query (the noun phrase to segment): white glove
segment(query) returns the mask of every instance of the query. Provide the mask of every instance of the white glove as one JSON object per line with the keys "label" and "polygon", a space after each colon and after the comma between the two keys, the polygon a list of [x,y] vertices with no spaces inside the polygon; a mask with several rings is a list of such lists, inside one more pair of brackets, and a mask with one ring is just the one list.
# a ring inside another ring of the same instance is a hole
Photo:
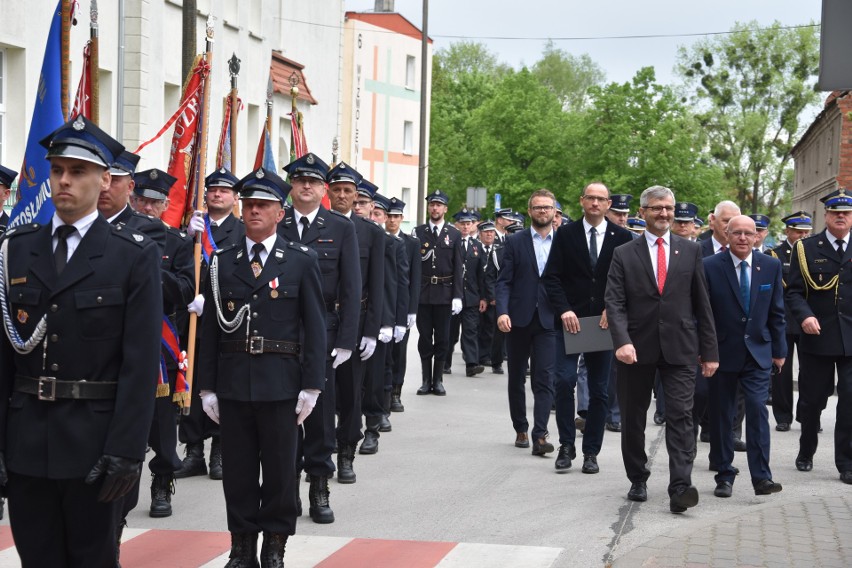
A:
{"label": "white glove", "polygon": [[405,326],[394,326],[394,339],[395,343],[399,343],[404,339],[407,329]]}
{"label": "white glove", "polygon": [[359,348],[360,352],[361,350],[360,359],[364,361],[368,360],[373,354],[375,350],[377,341],[376,342],[376,338],[368,337],[364,336],[366,337],[362,337]]}
{"label": "white glove", "polygon": [[195,211],[193,215],[190,219],[186,229],[189,236],[192,238],[198,233],[202,233],[206,229],[202,211]]}
{"label": "white glove", "polygon": [[300,391],[295,409],[297,415],[297,425],[301,425],[311,413],[315,406],[320,392],[318,389],[307,389]]}
{"label": "white glove", "polygon": [[452,315],[458,315],[462,310],[462,300],[459,298],[453,298],[452,300],[451,309]]}
{"label": "white glove", "polygon": [[333,369],[335,369],[350,359],[352,354],[352,350],[344,349],[340,349],[334,348],[330,354],[334,359],[332,365]]}
{"label": "white glove", "polygon": [[204,411],[215,423],[219,424],[219,411],[217,395],[213,392],[209,391],[200,391],[200,395],[202,402],[202,407]]}
{"label": "white glove", "polygon": [[408,314],[407,317],[407,323],[406,325],[409,329],[415,326],[416,322],[416,314]]}
{"label": "white glove", "polygon": [[389,343],[393,338],[393,328],[390,326],[380,328],[378,336],[378,340],[384,343]]}
{"label": "white glove", "polygon": [[191,303],[187,305],[188,312],[195,313],[199,317],[202,315],[204,306],[204,296],[199,294],[195,297]]}

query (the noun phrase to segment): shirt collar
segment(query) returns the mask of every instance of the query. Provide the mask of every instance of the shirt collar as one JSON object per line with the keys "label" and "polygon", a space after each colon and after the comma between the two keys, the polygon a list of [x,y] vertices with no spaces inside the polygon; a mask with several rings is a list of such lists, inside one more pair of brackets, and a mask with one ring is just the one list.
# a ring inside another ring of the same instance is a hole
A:
{"label": "shirt collar", "polygon": [[531,233],[533,240],[539,240],[543,242],[548,240],[552,240],[553,234],[552,225],[547,235],[543,237],[539,235],[539,233],[532,227],[529,229]]}
{"label": "shirt collar", "polygon": [[[606,220],[605,218],[596,226],[593,227],[596,229],[598,235],[602,235],[605,231],[606,227]],[[582,220],[585,232],[587,235],[593,226],[587,221],[584,216]]]}
{"label": "shirt collar", "polygon": [[[651,246],[655,245],[658,237],[646,230],[643,234],[646,238],[646,242]],[[670,231],[666,231],[666,233],[662,237],[666,245],[670,245],[670,235],[671,235]]]}
{"label": "shirt collar", "polygon": [[752,262],[753,258],[753,252],[750,252],[746,259],[741,260],[729,250],[728,253],[731,257],[734,263],[734,267],[739,269],[741,263],[744,261],[748,263],[748,266],[753,266]]}
{"label": "shirt collar", "polygon": [[[129,208],[129,205],[124,205],[126,206],[119,211],[119,212],[112,216],[108,218],[107,217],[107,222],[111,223],[118,217],[123,214],[126,209]],[[55,223],[54,226],[56,226]]]}
{"label": "shirt collar", "polygon": [[[81,238],[84,236],[87,231],[98,217],[100,213],[96,210],[91,213],[79,219],[71,224],[75,227]],[[68,224],[60,219],[58,215],[55,212],[52,219],[52,234],[55,234],[57,228],[62,225]]]}
{"label": "shirt collar", "polygon": [[213,219],[208,213],[208,217],[210,221],[211,226],[215,225],[216,226],[221,226],[228,218],[232,213],[228,213],[219,219]]}
{"label": "shirt collar", "polygon": [[[277,237],[277,233],[273,233],[273,234],[266,238],[261,242],[267,254],[271,252],[274,247]],[[245,237],[246,241],[247,251],[251,254],[253,247],[257,243],[247,236]]]}
{"label": "shirt collar", "polygon": [[309,213],[304,215],[299,212],[294,208],[294,216],[296,223],[300,223],[301,217],[307,217],[310,224],[312,224],[318,213],[319,208],[314,209],[313,211]]}
{"label": "shirt collar", "polygon": [[714,237],[716,236],[711,236],[711,240],[713,245],[713,249],[714,253],[717,253],[721,247],[726,246],[724,247],[728,248],[727,245],[723,245]]}
{"label": "shirt collar", "polygon": [[440,222],[442,223],[436,224],[430,221],[429,223],[430,231],[434,231],[435,228],[437,228],[439,233],[441,232],[445,223],[445,221]]}

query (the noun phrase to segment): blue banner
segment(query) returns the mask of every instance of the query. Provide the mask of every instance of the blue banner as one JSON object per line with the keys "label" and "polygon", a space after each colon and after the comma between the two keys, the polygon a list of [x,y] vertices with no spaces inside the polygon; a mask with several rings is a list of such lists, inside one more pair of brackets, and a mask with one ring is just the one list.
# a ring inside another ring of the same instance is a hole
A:
{"label": "blue banner", "polygon": [[61,0],[57,4],[47,41],[24,159],[18,183],[18,201],[11,212],[9,227],[35,222],[46,223],[50,221],[55,210],[52,202],[49,181],[50,164],[45,158],[47,150],[38,143],[58,128],[65,122],[62,112],[61,95]]}
{"label": "blue banner", "polygon": [[263,167],[269,171],[276,172],[276,167],[275,160],[273,156],[271,141],[271,137],[268,128],[264,127],[264,144]]}

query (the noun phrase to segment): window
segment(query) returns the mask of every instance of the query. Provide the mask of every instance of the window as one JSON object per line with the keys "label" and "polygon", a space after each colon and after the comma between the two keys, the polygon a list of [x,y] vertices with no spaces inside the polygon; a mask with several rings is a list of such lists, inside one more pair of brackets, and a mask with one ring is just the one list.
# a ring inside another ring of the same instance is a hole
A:
{"label": "window", "polygon": [[410,121],[404,121],[403,144],[403,153],[407,155],[413,155],[413,137],[414,133],[413,128],[413,123]]}
{"label": "window", "polygon": [[412,203],[411,200],[411,188],[406,187],[402,187],[404,188],[401,188],[401,199],[404,203],[408,204]]}
{"label": "window", "polygon": [[406,59],[406,66],[405,87],[410,90],[415,90],[416,72],[416,57],[408,55]]}

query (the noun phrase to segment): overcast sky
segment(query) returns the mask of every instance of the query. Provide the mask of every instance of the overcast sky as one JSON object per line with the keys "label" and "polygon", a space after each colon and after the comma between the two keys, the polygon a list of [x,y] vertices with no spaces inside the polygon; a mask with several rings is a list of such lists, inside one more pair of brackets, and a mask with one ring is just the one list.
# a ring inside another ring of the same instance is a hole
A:
{"label": "overcast sky", "polygon": [[[790,26],[819,23],[821,16],[821,0],[714,0],[706,2],[682,0],[429,0],[429,32],[437,50],[462,39],[484,43],[503,62],[515,67],[534,64],[540,57],[546,40],[553,37],[556,47],[575,55],[586,53],[605,71],[607,82],[624,82],[630,80],[639,68],[654,65],[659,83],[676,83],[673,71],[678,46],[686,46],[701,38],[693,35],[729,31],[735,23],[753,21],[766,26],[777,20],[783,25]],[[422,20],[422,0],[396,0],[394,9],[420,28]],[[375,0],[345,0],[346,10],[372,11]],[[658,36],[663,35],[677,37],[602,39],[626,36]],[[598,39],[561,39],[557,38],[602,38]]]}

